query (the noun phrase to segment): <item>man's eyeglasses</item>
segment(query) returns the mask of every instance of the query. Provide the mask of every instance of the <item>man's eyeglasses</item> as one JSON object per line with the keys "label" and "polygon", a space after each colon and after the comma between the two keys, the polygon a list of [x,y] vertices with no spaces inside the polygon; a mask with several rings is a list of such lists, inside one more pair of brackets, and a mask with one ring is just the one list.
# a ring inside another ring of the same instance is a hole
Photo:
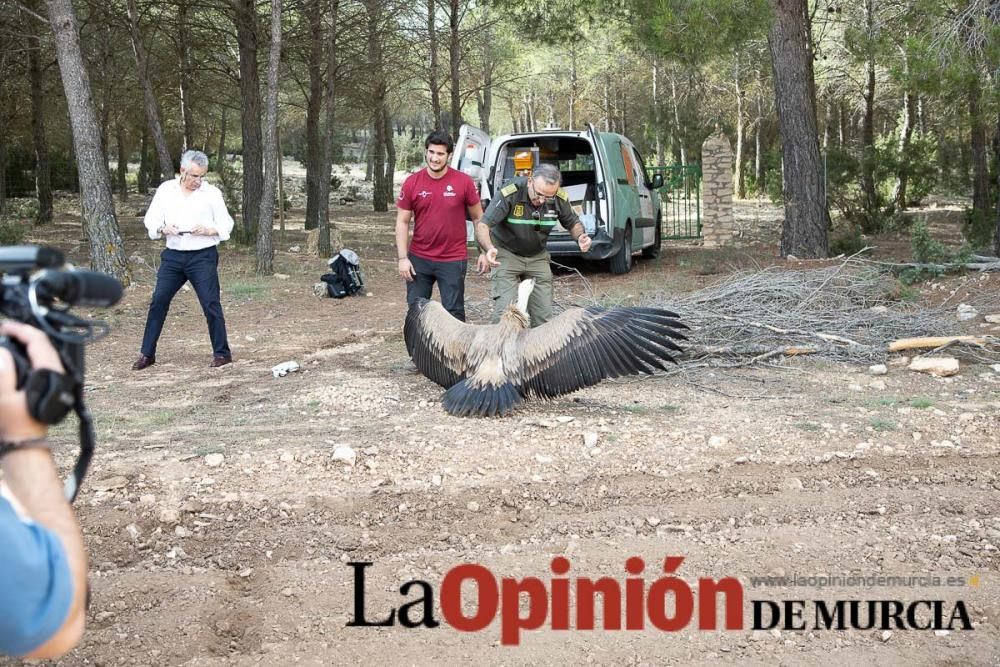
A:
{"label": "man's eyeglasses", "polygon": [[184,176],[189,180],[193,180],[202,181],[207,176],[204,174],[200,175],[196,175],[188,172]]}

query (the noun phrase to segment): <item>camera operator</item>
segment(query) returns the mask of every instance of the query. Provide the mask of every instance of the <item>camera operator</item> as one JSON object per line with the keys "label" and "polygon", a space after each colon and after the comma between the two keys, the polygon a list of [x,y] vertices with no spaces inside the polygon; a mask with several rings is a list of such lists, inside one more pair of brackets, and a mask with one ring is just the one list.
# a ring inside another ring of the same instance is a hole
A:
{"label": "camera operator", "polygon": [[[14,360],[8,350],[0,348],[0,470],[2,474],[0,505],[0,654],[33,658],[57,657],[71,650],[80,640],[84,627],[87,583],[87,564],[81,531],[70,505],[64,497],[63,488],[45,440],[48,428],[29,415],[25,391],[17,390]],[[8,321],[0,325],[0,333],[23,344],[32,369],[48,369],[62,373],[64,369],[58,354],[44,333],[29,325]]]}

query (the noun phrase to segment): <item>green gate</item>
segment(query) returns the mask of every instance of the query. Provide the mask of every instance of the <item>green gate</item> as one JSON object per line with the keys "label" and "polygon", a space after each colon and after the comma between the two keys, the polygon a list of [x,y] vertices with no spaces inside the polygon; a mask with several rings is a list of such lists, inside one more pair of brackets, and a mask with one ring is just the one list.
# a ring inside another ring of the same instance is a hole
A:
{"label": "green gate", "polygon": [[701,167],[697,164],[676,164],[662,167],[652,167],[647,170],[653,174],[662,173],[664,184],[660,190],[662,220],[663,224],[662,235],[663,240],[680,240],[701,238],[702,230],[700,208]]}

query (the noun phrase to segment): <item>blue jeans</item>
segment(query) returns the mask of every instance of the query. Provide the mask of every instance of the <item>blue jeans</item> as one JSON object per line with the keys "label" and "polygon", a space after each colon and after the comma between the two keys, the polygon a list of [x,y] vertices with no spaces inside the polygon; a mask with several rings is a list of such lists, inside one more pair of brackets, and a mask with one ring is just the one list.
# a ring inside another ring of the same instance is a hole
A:
{"label": "blue jeans", "polygon": [[406,282],[407,304],[411,304],[418,298],[431,299],[433,286],[437,282],[442,305],[450,314],[460,321],[465,322],[464,296],[465,276],[467,268],[467,260],[443,262],[429,260],[409,254],[409,258],[416,274],[414,281]]}
{"label": "blue jeans", "polygon": [[184,284],[189,281],[196,293],[207,321],[214,356],[231,356],[220,298],[220,288],[218,274],[218,251],[216,245],[204,249],[193,251],[181,251],[166,249],[161,253],[161,261],[147,318],[141,353],[148,357],[155,357],[156,348],[172,299]]}

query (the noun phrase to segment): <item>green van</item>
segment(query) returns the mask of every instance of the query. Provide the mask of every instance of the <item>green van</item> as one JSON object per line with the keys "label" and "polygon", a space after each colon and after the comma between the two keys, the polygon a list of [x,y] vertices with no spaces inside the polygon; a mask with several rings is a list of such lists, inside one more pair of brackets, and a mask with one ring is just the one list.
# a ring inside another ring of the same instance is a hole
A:
{"label": "green van", "polygon": [[[611,273],[622,274],[631,271],[634,255],[652,258],[658,255],[661,245],[661,209],[658,189],[664,184],[661,173],[649,178],[641,156],[632,142],[622,135],[598,131],[591,125],[584,131],[550,130],[505,135],[492,139],[480,129],[464,124],[460,129],[451,166],[468,174],[478,183],[484,206],[507,181],[542,162],[554,164],[562,172],[562,186],[570,196],[570,201],[593,240],[592,248],[583,255],[566,231],[557,226],[550,235],[547,248],[553,257],[575,255],[596,261],[606,261]],[[473,238],[470,222],[469,239]]]}

